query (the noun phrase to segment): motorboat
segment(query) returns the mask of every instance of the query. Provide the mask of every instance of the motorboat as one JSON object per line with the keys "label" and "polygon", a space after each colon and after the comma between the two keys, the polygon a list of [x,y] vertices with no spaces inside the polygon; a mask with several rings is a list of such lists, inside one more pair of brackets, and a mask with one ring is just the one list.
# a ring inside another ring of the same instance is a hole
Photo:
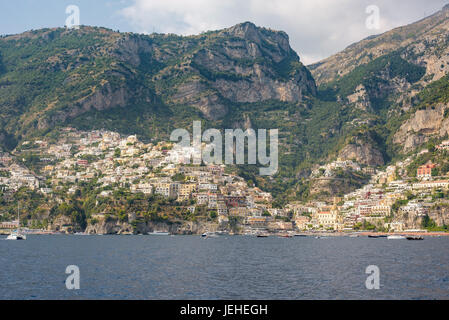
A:
{"label": "motorboat", "polygon": [[293,236],[289,234],[282,234],[278,235],[280,238],[292,238]]}
{"label": "motorboat", "polygon": [[148,235],[152,235],[165,236],[169,236],[170,234],[169,232],[159,231],[154,231],[149,233],[148,234]]}
{"label": "motorboat", "polygon": [[258,233],[257,238],[267,238],[270,236],[267,234],[259,234]]}
{"label": "motorboat", "polygon": [[218,237],[218,235],[214,232],[206,232],[202,234],[202,238]]}
{"label": "motorboat", "polygon": [[9,235],[8,234],[7,240],[26,240],[26,236],[24,234],[20,233],[20,231],[18,230],[14,232]]}
{"label": "motorboat", "polygon": [[218,236],[229,236],[229,232],[227,231],[218,231],[214,233]]}
{"label": "motorboat", "polygon": [[405,240],[406,238],[405,236],[399,235],[389,235],[387,238],[387,239],[392,240]]}

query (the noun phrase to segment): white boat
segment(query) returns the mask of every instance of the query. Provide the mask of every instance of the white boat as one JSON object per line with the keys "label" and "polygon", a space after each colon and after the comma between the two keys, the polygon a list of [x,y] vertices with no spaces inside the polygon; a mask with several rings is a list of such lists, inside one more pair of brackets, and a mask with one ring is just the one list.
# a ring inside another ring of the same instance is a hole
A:
{"label": "white boat", "polygon": [[212,237],[214,238],[219,236],[214,232],[206,232],[202,234],[203,239],[204,238],[208,238]]}
{"label": "white boat", "polygon": [[18,229],[9,235],[8,234],[7,240],[26,240],[26,235],[21,232],[20,229],[20,222],[19,205],[18,208]]}
{"label": "white boat", "polygon": [[387,237],[387,239],[392,240],[405,240],[406,238],[405,236],[399,235],[391,235]]}
{"label": "white boat", "polygon": [[26,236],[18,231],[16,231],[12,233],[7,237],[7,240],[26,240]]}
{"label": "white boat", "polygon": [[166,236],[170,235],[170,233],[168,232],[159,231],[156,231],[148,233],[149,235],[153,235]]}

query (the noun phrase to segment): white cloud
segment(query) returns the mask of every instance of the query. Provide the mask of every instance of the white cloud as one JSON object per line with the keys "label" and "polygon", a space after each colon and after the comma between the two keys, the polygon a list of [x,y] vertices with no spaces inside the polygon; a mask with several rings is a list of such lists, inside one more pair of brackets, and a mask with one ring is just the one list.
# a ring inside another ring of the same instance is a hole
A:
{"label": "white cloud", "polygon": [[[137,32],[149,33],[153,32],[172,33],[187,35],[228,27],[244,21],[252,21],[257,25],[285,31],[289,34],[292,47],[296,50],[306,64],[315,62],[341,50],[348,45],[370,35],[383,32],[395,27],[415,21],[440,9],[447,0],[398,0],[394,1],[386,0],[271,0],[134,0],[131,5],[123,9],[121,13]],[[365,10],[368,5],[377,5],[380,9],[380,30],[370,30],[366,28],[365,23],[367,16]]]}

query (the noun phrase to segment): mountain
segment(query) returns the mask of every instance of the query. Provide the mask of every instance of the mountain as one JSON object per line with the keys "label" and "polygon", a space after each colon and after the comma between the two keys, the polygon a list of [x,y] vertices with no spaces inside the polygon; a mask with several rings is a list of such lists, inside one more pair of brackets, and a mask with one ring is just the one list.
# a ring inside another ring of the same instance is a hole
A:
{"label": "mountain", "polygon": [[435,80],[439,79],[449,71],[449,66],[445,57],[448,53],[447,42],[449,36],[447,32],[449,27],[449,3],[440,11],[426,18],[414,23],[394,29],[385,33],[376,36],[372,36],[351,45],[344,50],[315,64],[308,66],[318,84],[322,84],[334,81],[346,75],[357,67],[371,62],[380,57],[399,50],[403,49],[404,53],[418,64],[428,66],[427,74],[432,74],[432,79]]}
{"label": "mountain", "polygon": [[160,34],[145,35],[115,32],[104,28],[82,27],[78,30],[45,29],[0,37],[0,145],[9,151],[24,139],[43,136],[51,139],[59,127],[70,126],[85,130],[105,128],[127,134],[137,134],[143,140],[166,140],[174,128],[190,128],[194,120],[202,120],[204,127],[224,128],[278,128],[280,132],[280,172],[275,177],[263,178],[258,176],[254,166],[236,167],[240,175],[284,200],[318,198],[343,194],[368,182],[368,176],[340,171],[336,178],[316,179],[310,174],[321,165],[339,159],[354,160],[363,166],[379,167],[418,151],[428,142],[435,143],[445,138],[449,131],[449,76],[449,6],[442,10],[423,20],[361,41],[318,63],[307,67],[302,64],[298,55],[291,47],[286,33],[258,27],[248,21],[229,28],[186,37]]}
{"label": "mountain", "polygon": [[[357,117],[349,117],[347,121],[358,122],[352,128],[359,134],[375,136],[375,141],[368,142],[369,147],[374,150],[367,156],[363,156],[364,152],[348,153],[347,149],[361,149],[361,143],[345,145],[340,155],[344,158],[362,158],[366,160],[371,157],[377,159],[372,164],[382,164],[379,153],[383,153],[383,157],[386,161],[399,155],[413,151],[432,138],[441,139],[447,134],[446,120],[448,104],[449,38],[449,4],[440,11],[420,21],[361,41],[350,46],[341,52],[309,67],[318,84],[322,99],[340,103],[339,113],[347,108],[352,111],[359,110]],[[354,140],[353,135],[347,140]]]}
{"label": "mountain", "polygon": [[[321,112],[321,119],[333,119],[333,121],[323,121],[318,133],[326,136],[332,144],[324,143],[326,151],[321,154],[321,161],[344,160],[354,160],[363,165],[382,166],[417,153],[430,144],[430,148],[448,137],[449,131],[449,4],[440,11],[422,20],[361,41],[350,46],[341,52],[313,65],[308,66],[318,85],[318,93],[312,104],[312,110],[316,113]],[[309,179],[297,183],[296,193],[308,197],[318,190],[330,190],[329,195],[341,194],[338,190],[348,190],[343,187],[334,189],[340,183],[338,179]],[[344,181],[354,178],[345,177]],[[360,183],[360,179],[353,184]]]}
{"label": "mountain", "polygon": [[101,28],[83,27],[79,30],[49,29],[27,32],[23,34],[3,37],[0,41],[1,68],[0,81],[0,110],[2,114],[1,122],[3,130],[17,138],[38,132],[42,133],[62,123],[68,123],[91,111],[103,112],[116,108],[118,113],[129,112],[142,117],[159,114],[164,118],[180,111],[176,109],[187,108],[189,112],[209,120],[220,120],[232,112],[233,104],[261,102],[271,100],[295,103],[302,101],[304,95],[316,95],[316,86],[308,70],[300,63],[299,58],[289,45],[288,36],[284,33],[257,27],[249,22],[226,29],[189,37],[154,34],[150,36],[115,32]]}
{"label": "mountain", "polygon": [[[310,150],[303,154],[305,143],[301,140],[308,130],[297,123],[318,93],[312,76],[291,47],[286,33],[258,27],[248,21],[230,28],[187,37],[160,34],[144,35],[115,32],[104,28],[82,27],[78,30],[46,29],[26,32],[18,35],[3,36],[0,40],[0,52],[3,68],[0,77],[0,144],[11,151],[19,141],[35,137],[53,138],[59,127],[72,126],[82,130],[107,129],[126,134],[137,134],[143,140],[167,140],[175,128],[191,128],[194,120],[202,119],[204,127],[225,128],[249,128],[280,129],[281,152],[286,155],[281,160],[281,167],[287,169],[284,174],[294,183],[296,168],[310,153],[317,159],[321,154]],[[281,178],[275,186],[280,191],[285,190],[285,183]],[[252,173],[245,173],[255,181]]]}

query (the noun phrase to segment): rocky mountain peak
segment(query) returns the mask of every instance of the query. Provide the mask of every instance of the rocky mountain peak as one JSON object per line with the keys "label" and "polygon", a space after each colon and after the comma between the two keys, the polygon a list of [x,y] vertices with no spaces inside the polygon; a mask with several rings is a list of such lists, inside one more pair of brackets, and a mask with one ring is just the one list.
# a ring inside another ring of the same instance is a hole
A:
{"label": "rocky mountain peak", "polygon": [[225,30],[231,35],[235,35],[234,36],[243,38],[247,39],[251,38],[252,35],[257,34],[258,34],[258,27],[253,23],[248,21],[246,22],[240,23]]}
{"label": "rocky mountain peak", "polygon": [[259,44],[267,43],[277,45],[285,52],[292,52],[289,42],[289,37],[286,32],[259,27],[257,27],[254,23],[250,22],[244,22],[223,30],[223,33],[229,36],[239,38]]}

